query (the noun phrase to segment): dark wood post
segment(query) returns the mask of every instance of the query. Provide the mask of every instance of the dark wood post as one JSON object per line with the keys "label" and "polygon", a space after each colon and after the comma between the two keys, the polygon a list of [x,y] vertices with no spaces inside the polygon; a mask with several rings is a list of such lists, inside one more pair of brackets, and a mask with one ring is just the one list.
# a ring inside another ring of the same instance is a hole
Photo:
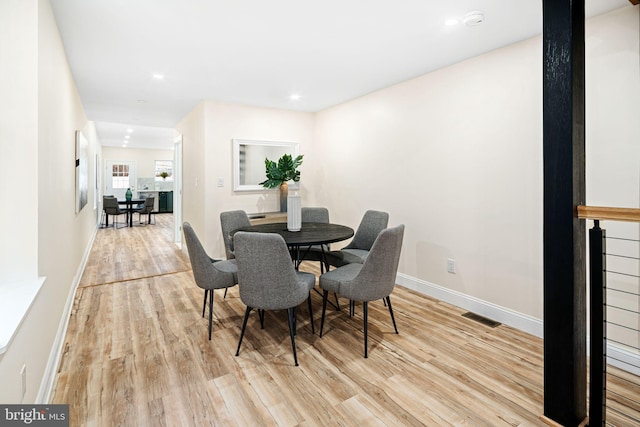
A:
{"label": "dark wood post", "polygon": [[584,94],[585,90],[584,49],[584,0],[543,0],[543,150],[544,172],[544,391],[544,416],[567,427],[579,425],[586,417],[586,271],[585,260],[586,240],[585,221],[577,219],[577,206],[585,204],[585,119]]}
{"label": "dark wood post", "polygon": [[602,426],[606,415],[606,396],[605,392],[606,376],[606,257],[606,231],[600,228],[598,219],[596,220],[593,228],[589,230],[590,266],[589,270],[590,284],[590,328],[589,405],[589,426]]}

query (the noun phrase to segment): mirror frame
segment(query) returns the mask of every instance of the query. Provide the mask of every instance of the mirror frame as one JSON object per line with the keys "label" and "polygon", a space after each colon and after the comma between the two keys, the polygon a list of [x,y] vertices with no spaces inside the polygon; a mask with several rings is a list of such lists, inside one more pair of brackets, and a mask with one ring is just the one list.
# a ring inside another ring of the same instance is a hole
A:
{"label": "mirror frame", "polygon": [[[244,145],[247,146],[263,146],[289,148],[286,153],[291,154],[294,158],[299,155],[299,143],[289,142],[267,141],[259,140],[233,139],[233,191],[268,191],[279,190],[266,188],[258,184],[244,184],[240,183],[240,147]],[[289,183],[289,189],[295,190],[299,189],[299,182],[295,183]],[[264,171],[264,160],[261,164]],[[279,159],[269,159],[276,161]]]}

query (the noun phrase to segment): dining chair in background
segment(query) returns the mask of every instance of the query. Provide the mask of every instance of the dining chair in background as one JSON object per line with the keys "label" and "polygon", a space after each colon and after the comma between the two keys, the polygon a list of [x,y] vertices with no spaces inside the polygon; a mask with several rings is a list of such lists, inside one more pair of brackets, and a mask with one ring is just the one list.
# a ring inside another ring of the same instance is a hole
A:
{"label": "dining chair in background", "polygon": [[189,257],[195,282],[200,288],[204,289],[203,318],[207,302],[207,297],[209,297],[209,340],[211,340],[212,328],[212,317],[214,293],[214,289],[219,289],[233,287],[237,283],[236,276],[232,270],[235,269],[235,265],[231,268],[230,262],[225,260],[216,260],[209,257],[192,227],[188,222],[183,222],[183,229]]}
{"label": "dining chair in background", "polygon": [[367,210],[364,215],[359,225],[351,242],[339,251],[332,251],[327,254],[327,260],[329,264],[334,266],[339,267],[353,263],[363,263],[366,259],[372,246],[380,232],[388,227],[389,213],[372,210]]}
{"label": "dining chair in background", "polygon": [[230,260],[234,258],[234,242],[230,234],[237,229],[252,226],[248,216],[244,210],[235,210],[231,211],[221,212],[220,217],[221,226],[226,255],[226,259]]}
{"label": "dining chair in background", "polygon": [[104,206],[104,198],[113,197],[115,196],[111,195],[103,195],[102,214],[101,212],[100,226],[101,228],[105,228],[106,226],[107,217],[108,219]]}
{"label": "dining chair in background", "polygon": [[[235,263],[234,244],[231,233],[237,229],[252,226],[248,216],[244,210],[235,210],[231,211],[221,212],[220,218],[223,240],[225,247],[226,258],[231,264],[232,262],[231,268],[233,268],[234,273],[237,273],[237,267]],[[223,297],[226,298],[227,292],[226,289]]]}
{"label": "dining chair in background", "polygon": [[106,217],[106,223],[108,227],[108,217],[110,214],[113,218],[113,222],[114,228],[124,228],[117,226],[117,219],[119,215],[126,214],[126,211],[121,210],[117,198],[114,196],[103,196],[103,210]]}
{"label": "dining chair in background", "polygon": [[247,306],[245,313],[236,354],[238,357],[249,315],[254,308],[259,310],[261,324],[264,328],[264,311],[279,310],[287,310],[289,329],[295,365],[298,366],[295,338],[296,332],[296,308],[307,299],[312,331],[315,334],[310,291],[315,285],[315,276],[310,273],[296,271],[292,262],[288,248],[281,235],[274,233],[238,232],[234,235],[235,256],[238,268],[238,280],[240,300]]}
{"label": "dining chair in background", "polygon": [[368,302],[379,299],[384,299],[388,307],[396,334],[398,333],[390,298],[395,285],[404,232],[404,224],[381,231],[373,243],[368,255],[362,264],[352,263],[327,272],[320,276],[319,285],[323,292],[323,302],[320,331],[320,337],[322,337],[328,294],[330,292],[335,292],[352,301],[363,301],[364,341],[364,357],[368,358]]}
{"label": "dining chair in background", "polygon": [[[313,245],[303,249],[299,249],[300,253],[300,261],[319,261],[321,274],[329,270],[329,264],[327,261],[326,255],[330,252],[330,244],[325,244],[323,245]],[[330,223],[329,212],[327,208],[321,207],[302,207],[301,212],[301,217],[302,223],[308,222],[323,223]],[[337,310],[340,310],[340,306],[337,294],[334,293],[335,300],[335,304],[331,303]],[[293,253],[291,257],[295,257]]]}
{"label": "dining chair in background", "polygon": [[[330,250],[330,245],[327,244],[323,245],[313,245],[306,248],[300,248],[300,261],[320,261],[321,273],[324,273],[325,267],[325,260],[324,253],[328,253]],[[321,223],[329,223],[329,212],[327,208],[321,207],[301,207],[301,219],[302,223],[308,222]]]}
{"label": "dining chair in background", "polygon": [[143,204],[136,209],[133,210],[132,213],[139,213],[139,223],[143,225],[142,215],[148,215],[147,224],[151,224],[152,213],[153,213],[155,199],[154,196],[148,196],[145,200]]}

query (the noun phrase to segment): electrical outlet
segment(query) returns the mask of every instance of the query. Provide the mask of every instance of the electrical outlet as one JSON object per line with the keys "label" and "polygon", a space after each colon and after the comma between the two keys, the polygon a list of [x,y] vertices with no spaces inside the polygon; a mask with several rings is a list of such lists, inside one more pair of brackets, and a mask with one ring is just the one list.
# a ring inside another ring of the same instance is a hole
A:
{"label": "electrical outlet", "polygon": [[22,384],[21,403],[26,394],[26,389],[27,385],[26,378],[26,364],[23,364],[23,365],[20,372]]}
{"label": "electrical outlet", "polygon": [[453,259],[447,259],[447,272],[454,274],[456,273],[456,269],[455,260]]}

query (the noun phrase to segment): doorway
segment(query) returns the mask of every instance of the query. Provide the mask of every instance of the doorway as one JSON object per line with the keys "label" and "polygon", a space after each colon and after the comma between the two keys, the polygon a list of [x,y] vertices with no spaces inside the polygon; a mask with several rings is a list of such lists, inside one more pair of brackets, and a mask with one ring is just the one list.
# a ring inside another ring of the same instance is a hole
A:
{"label": "doorway", "polygon": [[104,186],[104,195],[112,195],[121,200],[125,199],[125,194],[127,189],[130,188],[132,192],[135,192],[136,182],[137,182],[136,167],[136,161],[120,160],[107,160],[105,163]]}
{"label": "doorway", "polygon": [[183,140],[182,135],[178,135],[174,140],[174,205],[173,209],[174,215],[174,242],[180,249],[182,246],[182,144]]}

